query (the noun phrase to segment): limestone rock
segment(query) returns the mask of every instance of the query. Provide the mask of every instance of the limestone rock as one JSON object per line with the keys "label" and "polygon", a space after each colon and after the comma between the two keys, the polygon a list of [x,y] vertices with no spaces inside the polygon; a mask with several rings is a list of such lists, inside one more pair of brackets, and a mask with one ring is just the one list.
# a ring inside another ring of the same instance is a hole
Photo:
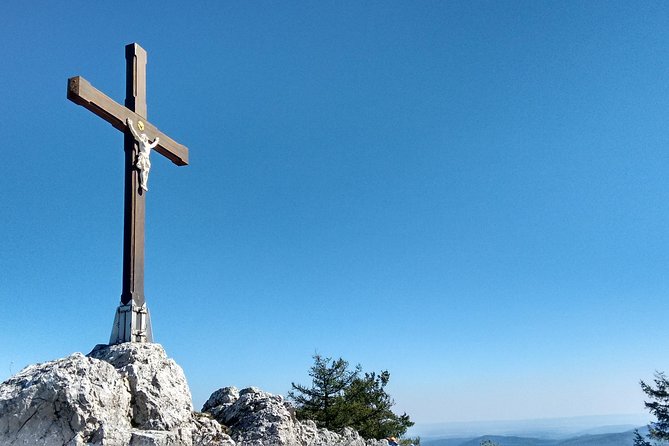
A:
{"label": "limestone rock", "polygon": [[214,392],[205,403],[201,411],[209,413],[216,419],[221,419],[223,410],[233,404],[239,397],[239,391],[234,387],[224,387]]}
{"label": "limestone rock", "polygon": [[126,383],[110,364],[85,357],[78,352],[69,357],[28,367],[0,385],[0,445],[81,445],[89,443],[111,445],[128,445],[130,438],[130,395]]}
{"label": "limestone rock", "polygon": [[131,404],[133,427],[146,430],[158,430],[167,431],[174,430],[190,423],[193,410],[190,391],[182,368],[173,360],[168,357],[160,344],[148,343],[125,343],[114,345],[97,345],[88,356],[105,361],[115,367],[122,377],[128,380],[132,397]]}
{"label": "limestone rock", "polygon": [[229,428],[231,436],[239,446],[387,446],[387,440],[373,440],[365,441],[358,433],[351,429],[345,429],[341,435],[321,428],[319,429],[313,421],[300,422],[296,419],[294,408],[279,395],[273,395],[253,387],[238,392],[235,387],[225,387],[214,392],[202,408],[203,412],[208,412],[221,423]]}
{"label": "limestone rock", "polygon": [[103,445],[110,446],[235,446],[233,442],[218,422],[204,414],[193,414],[190,392],[182,370],[174,361],[168,358],[159,344],[121,344],[113,346],[97,346],[88,358],[78,352],[66,358],[28,367],[0,385],[0,444],[10,446],[26,445],[63,446]]}
{"label": "limestone rock", "polygon": [[366,441],[350,428],[337,433],[318,428],[313,421],[300,422],[296,419],[294,408],[280,396],[267,393],[252,387],[239,391],[231,386],[215,391],[203,407],[203,413],[193,413],[190,392],[183,371],[173,360],[168,358],[159,344],[126,343],[112,346],[99,345],[87,357],[79,353],[58,360],[30,366],[0,385],[0,445],[82,446],[86,445],[119,446],[387,446],[387,441]]}
{"label": "limestone rock", "polygon": [[223,431],[223,427],[214,419],[210,415],[201,413],[194,413],[193,418],[194,427],[193,436],[193,446],[235,446],[235,442]]}

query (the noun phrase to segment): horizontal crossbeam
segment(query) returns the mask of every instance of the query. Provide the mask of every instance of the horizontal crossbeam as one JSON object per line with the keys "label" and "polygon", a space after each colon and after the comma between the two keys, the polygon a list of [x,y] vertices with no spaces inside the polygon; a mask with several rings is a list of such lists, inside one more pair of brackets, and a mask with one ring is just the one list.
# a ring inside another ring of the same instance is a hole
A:
{"label": "horizontal crossbeam", "polygon": [[188,148],[174,141],[151,124],[143,117],[133,112],[124,106],[116,102],[95,88],[81,76],[69,78],[67,96],[72,102],[84,107],[108,122],[117,129],[123,132],[127,129],[126,119],[130,118],[136,123],[142,121],[145,127],[141,132],[146,134],[151,141],[159,137],[159,145],[153,149],[179,166],[188,165]]}

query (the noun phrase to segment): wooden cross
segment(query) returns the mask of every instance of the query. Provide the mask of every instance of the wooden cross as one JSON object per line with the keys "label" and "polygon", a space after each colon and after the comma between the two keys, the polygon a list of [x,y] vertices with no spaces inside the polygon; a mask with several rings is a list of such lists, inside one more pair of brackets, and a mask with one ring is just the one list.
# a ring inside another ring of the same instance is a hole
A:
{"label": "wooden cross", "polygon": [[110,344],[126,342],[152,342],[151,324],[144,297],[145,197],[146,191],[142,189],[140,182],[140,173],[136,166],[139,150],[138,142],[127,124],[129,118],[151,141],[159,137],[159,144],[153,149],[179,166],[188,165],[188,149],[170,138],[146,120],[147,115],[146,92],[146,72],[147,52],[136,43],[125,46],[126,66],[126,91],[125,106],[119,104],[95,88],[90,83],[80,76],[69,78],[67,96],[70,100],[94,113],[124,133],[125,168],[124,216],[123,273],[121,303],[117,311],[111,337]]}

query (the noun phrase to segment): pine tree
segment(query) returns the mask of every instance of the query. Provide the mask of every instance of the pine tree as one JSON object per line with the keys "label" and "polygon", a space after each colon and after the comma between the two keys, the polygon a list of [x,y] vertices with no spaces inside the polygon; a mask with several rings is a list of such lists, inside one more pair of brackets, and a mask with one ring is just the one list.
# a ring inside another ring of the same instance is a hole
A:
{"label": "pine tree", "polygon": [[654,381],[655,387],[647,384],[643,381],[639,382],[644,393],[652,400],[650,402],[646,401],[645,405],[652,415],[656,417],[657,421],[649,423],[649,434],[644,438],[637,430],[635,433],[634,446],[649,446],[669,444],[669,382],[663,372],[656,372]]}
{"label": "pine tree", "polygon": [[347,419],[347,425],[353,427],[365,438],[384,438],[392,436],[398,437],[404,434],[408,428],[414,424],[406,413],[399,417],[390,410],[395,403],[385,391],[385,386],[389,383],[390,375],[388,371],[382,371],[378,376],[375,372],[365,373],[364,377],[357,377],[344,392],[344,401],[346,405],[346,410],[342,411]]}
{"label": "pine tree", "polygon": [[385,390],[390,378],[389,372],[384,371],[379,374],[373,372],[362,375],[359,364],[354,370],[348,370],[348,362],[340,358],[336,360],[315,355],[314,364],[311,368],[309,374],[312,378],[312,386],[308,387],[293,383],[289,396],[295,403],[297,418],[302,419],[310,419],[315,421],[317,426],[340,432],[345,427],[354,428],[363,438],[373,438],[400,437],[413,424],[406,413],[399,417],[390,410],[395,403]]}
{"label": "pine tree", "polygon": [[310,419],[316,422],[317,426],[333,430],[343,428],[341,417],[338,414],[345,389],[349,387],[360,372],[360,365],[352,371],[348,370],[348,362],[340,358],[336,360],[325,358],[317,354],[314,358],[314,364],[311,368],[309,374],[312,378],[312,384],[310,388],[292,382],[292,389],[289,393],[289,397],[296,403],[297,409],[296,413],[299,419]]}

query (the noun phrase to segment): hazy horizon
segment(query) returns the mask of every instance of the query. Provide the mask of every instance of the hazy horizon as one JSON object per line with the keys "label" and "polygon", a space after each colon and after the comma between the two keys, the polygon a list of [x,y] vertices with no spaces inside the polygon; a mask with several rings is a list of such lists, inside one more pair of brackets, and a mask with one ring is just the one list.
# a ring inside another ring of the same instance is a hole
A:
{"label": "hazy horizon", "polygon": [[542,418],[493,420],[465,421],[450,421],[430,423],[418,423],[408,430],[408,435],[419,435],[423,438],[450,438],[473,437],[484,435],[504,435],[533,436],[541,438],[556,439],[579,434],[597,429],[603,433],[622,432],[647,425],[650,420],[649,414],[639,413],[632,414],[608,414],[573,417]]}

